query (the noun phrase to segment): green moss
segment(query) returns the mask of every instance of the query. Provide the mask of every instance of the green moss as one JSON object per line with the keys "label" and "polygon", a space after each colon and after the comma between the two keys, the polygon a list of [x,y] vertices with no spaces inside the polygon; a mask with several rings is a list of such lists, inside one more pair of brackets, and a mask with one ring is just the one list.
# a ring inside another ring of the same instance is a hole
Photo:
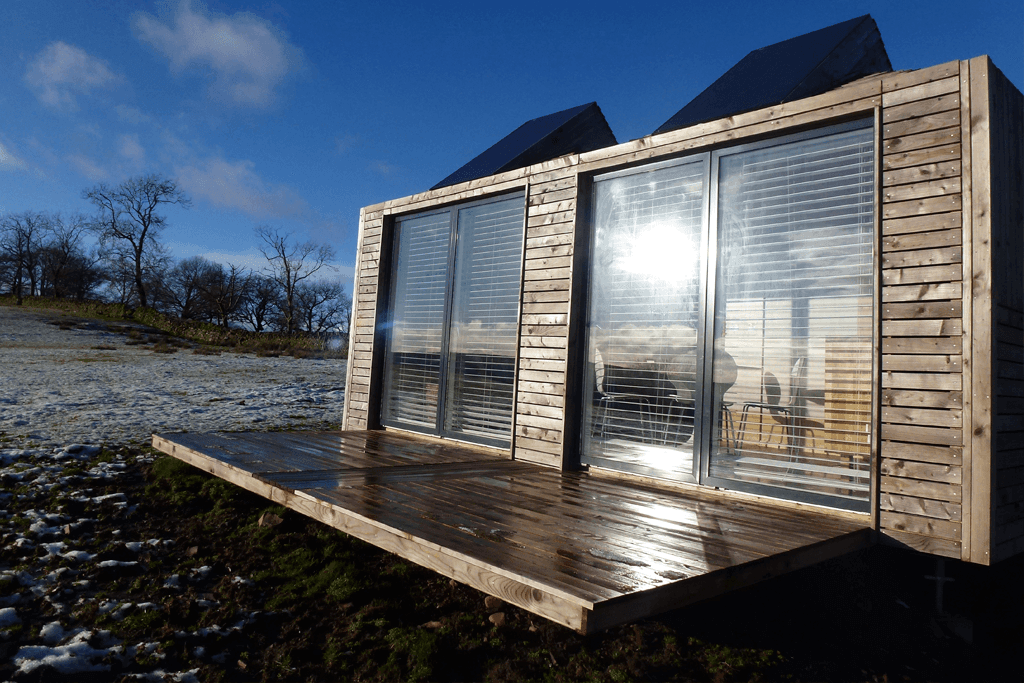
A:
{"label": "green moss", "polygon": [[690,638],[687,643],[694,649],[696,658],[708,673],[717,679],[732,679],[745,680],[756,672],[763,672],[783,662],[782,654],[776,651],[746,648],[735,648],[723,645],[705,643],[695,638]]}
{"label": "green moss", "polygon": [[8,575],[0,576],[0,597],[5,597],[13,594],[19,592],[20,588],[20,583],[15,577]]}
{"label": "green moss", "polygon": [[392,628],[384,638],[390,647],[390,652],[387,660],[381,669],[387,678],[400,678],[411,681],[432,680],[438,645],[437,635],[432,632],[420,629]]}
{"label": "green moss", "polygon": [[146,633],[150,633],[156,630],[157,626],[165,622],[166,618],[165,614],[159,609],[154,609],[150,610],[138,610],[127,616],[111,629],[117,634],[122,637],[130,637],[136,634]]}

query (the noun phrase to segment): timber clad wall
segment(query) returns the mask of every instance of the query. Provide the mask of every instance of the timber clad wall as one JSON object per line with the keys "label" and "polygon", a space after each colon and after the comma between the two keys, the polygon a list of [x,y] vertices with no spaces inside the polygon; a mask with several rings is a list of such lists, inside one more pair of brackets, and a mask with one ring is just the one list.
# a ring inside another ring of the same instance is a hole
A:
{"label": "timber clad wall", "polygon": [[963,237],[961,131],[962,100],[959,64],[955,62],[924,70],[890,75],[882,80],[882,239],[882,408],[879,507],[879,523],[884,535],[918,549],[959,559],[962,551],[963,445],[964,380],[963,369]]}
{"label": "timber clad wall", "polygon": [[583,333],[583,293],[587,288],[589,178],[600,172],[856,118],[876,116],[879,160],[878,229],[880,366],[875,495],[878,527],[884,537],[926,552],[983,563],[1024,550],[1024,433],[1020,424],[1024,410],[1024,288],[1021,192],[1021,95],[984,57],[919,70],[867,77],[826,94],[734,116],[368,207],[361,215],[345,422],[345,429],[377,428],[385,329],[374,329],[387,307],[388,257],[390,216],[525,188],[527,209],[512,456],[560,468],[577,462],[582,367],[578,339]]}
{"label": "timber clad wall", "polygon": [[538,179],[531,182],[527,204],[526,246],[524,264],[523,297],[516,410],[515,458],[561,467],[565,426],[566,390],[574,378],[567,375],[570,294],[572,290],[575,223],[577,203],[577,175],[553,179]]}

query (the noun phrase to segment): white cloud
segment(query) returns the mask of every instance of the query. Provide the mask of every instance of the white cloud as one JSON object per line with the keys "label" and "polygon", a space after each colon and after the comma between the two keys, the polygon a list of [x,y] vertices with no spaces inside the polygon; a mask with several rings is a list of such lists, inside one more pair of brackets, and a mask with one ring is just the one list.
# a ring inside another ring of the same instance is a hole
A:
{"label": "white cloud", "polygon": [[134,125],[138,125],[151,122],[153,118],[136,108],[119,104],[114,107],[114,109],[120,119]]}
{"label": "white cloud", "polygon": [[203,198],[216,206],[240,210],[258,219],[298,215],[306,210],[305,202],[291,188],[266,182],[255,172],[253,162],[244,160],[232,163],[216,156],[193,164],[176,166],[174,172],[182,188],[193,196]]}
{"label": "white cloud", "polygon": [[88,180],[96,182],[107,180],[110,176],[109,172],[85,156],[80,154],[73,154],[65,157],[67,162],[71,164],[81,175],[85,176]]}
{"label": "white cloud", "polygon": [[125,158],[137,166],[141,166],[145,160],[145,150],[140,144],[138,135],[134,134],[129,135],[121,135],[118,141],[118,150],[121,156]]}
{"label": "white cloud", "polygon": [[23,170],[27,168],[25,162],[7,149],[0,141],[0,169],[11,170]]}
{"label": "white cloud", "polygon": [[27,84],[41,102],[52,107],[72,110],[77,109],[76,95],[88,94],[92,89],[109,87],[122,79],[110,69],[105,62],[90,55],[81,49],[57,40],[48,45],[35,60],[30,63],[24,78]]}
{"label": "white cloud", "polygon": [[194,65],[211,68],[216,76],[210,91],[238,105],[267,106],[272,102],[275,89],[301,61],[301,53],[270,22],[248,13],[239,13],[229,16],[216,16],[192,9],[191,0],[181,0],[169,25],[142,11],[135,15],[133,26],[138,39],[151,46],[169,60],[172,71],[178,73]]}

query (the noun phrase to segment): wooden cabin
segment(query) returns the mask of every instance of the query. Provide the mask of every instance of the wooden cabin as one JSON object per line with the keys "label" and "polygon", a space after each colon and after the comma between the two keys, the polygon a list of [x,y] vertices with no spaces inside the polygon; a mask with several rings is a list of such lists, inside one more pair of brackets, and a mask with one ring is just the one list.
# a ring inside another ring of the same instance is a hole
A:
{"label": "wooden cabin", "polygon": [[[1022,303],[1024,240],[1022,214],[1021,94],[985,56],[922,69],[868,76],[826,93],[372,205],[362,210],[344,429],[406,430],[494,446],[508,457],[559,469],[598,467],[717,490],[739,491],[864,515],[882,536],[925,552],[986,565],[1024,550]],[[481,238],[495,241],[460,260],[447,246]]]}
{"label": "wooden cabin", "polygon": [[[814,92],[706,120],[708,108],[691,107],[647,137],[509,167],[520,155],[494,152],[471,179],[443,182],[429,191],[368,206],[361,210],[343,436],[319,441],[288,437],[307,460],[271,468],[245,459],[258,448],[237,435],[215,443],[195,436],[156,437],[157,447],[423,564],[584,632],[637,618],[880,540],[969,563],[990,564],[1024,550],[1024,271],[1022,95],[985,56],[896,73],[861,57],[874,22],[844,42],[847,79]],[[716,520],[696,551],[686,550],[686,524],[706,514]],[[593,109],[577,108],[556,122],[563,128],[585,110],[594,141],[608,139]],[[371,440],[379,458],[339,465],[330,453],[368,453]],[[397,491],[399,469],[435,483]]]}

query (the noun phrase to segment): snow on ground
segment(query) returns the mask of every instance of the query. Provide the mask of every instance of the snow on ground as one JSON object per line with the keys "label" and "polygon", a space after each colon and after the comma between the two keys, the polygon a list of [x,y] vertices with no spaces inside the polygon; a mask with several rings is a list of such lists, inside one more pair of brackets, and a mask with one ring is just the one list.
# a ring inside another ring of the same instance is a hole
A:
{"label": "snow on ground", "polygon": [[60,316],[50,312],[2,306],[0,310],[0,432],[11,438],[45,444],[138,442],[155,432],[235,430],[295,426],[313,429],[340,424],[343,409],[345,361],[336,359],[259,358],[250,354],[196,355],[186,348],[170,355],[126,344],[124,335],[110,332],[102,322],[85,329],[61,330],[49,323]]}
{"label": "snow on ground", "polygon": [[[0,563],[0,650],[32,626],[22,620],[28,606],[45,602],[48,622],[11,654],[15,679],[45,672],[43,677],[112,671],[112,664],[135,669],[126,676],[143,680],[197,681],[198,669],[168,672],[156,662],[150,667],[139,660],[160,662],[158,643],[123,643],[106,631],[74,627],[74,613],[93,603],[117,622],[136,612],[163,609],[157,602],[124,603],[97,598],[89,579],[99,572],[130,575],[139,561],[131,559],[99,559],[91,532],[95,520],[66,512],[66,503],[130,516],[134,509],[122,492],[92,494],[93,481],[114,486],[133,462],[124,449],[102,455],[101,445],[147,442],[152,432],[236,430],[277,427],[334,428],[341,422],[344,394],[344,361],[261,357],[246,354],[196,355],[185,349],[169,355],[125,344],[125,338],[98,322],[83,329],[62,330],[49,322],[60,317],[49,312],[0,306],[0,533],[8,556],[17,558],[15,565]],[[241,613],[227,629],[214,626],[175,635],[195,643],[196,657],[205,656],[210,639],[247,628],[260,613]],[[172,539],[123,538],[118,528],[106,542],[130,554],[175,544]],[[167,578],[162,589],[180,593],[183,584],[207,581],[212,568],[203,566],[186,578],[176,574]],[[28,509],[14,515],[4,508],[17,501],[56,509]],[[213,603],[198,599],[197,606],[207,610]],[[67,467],[77,467],[75,476],[64,475]]]}

